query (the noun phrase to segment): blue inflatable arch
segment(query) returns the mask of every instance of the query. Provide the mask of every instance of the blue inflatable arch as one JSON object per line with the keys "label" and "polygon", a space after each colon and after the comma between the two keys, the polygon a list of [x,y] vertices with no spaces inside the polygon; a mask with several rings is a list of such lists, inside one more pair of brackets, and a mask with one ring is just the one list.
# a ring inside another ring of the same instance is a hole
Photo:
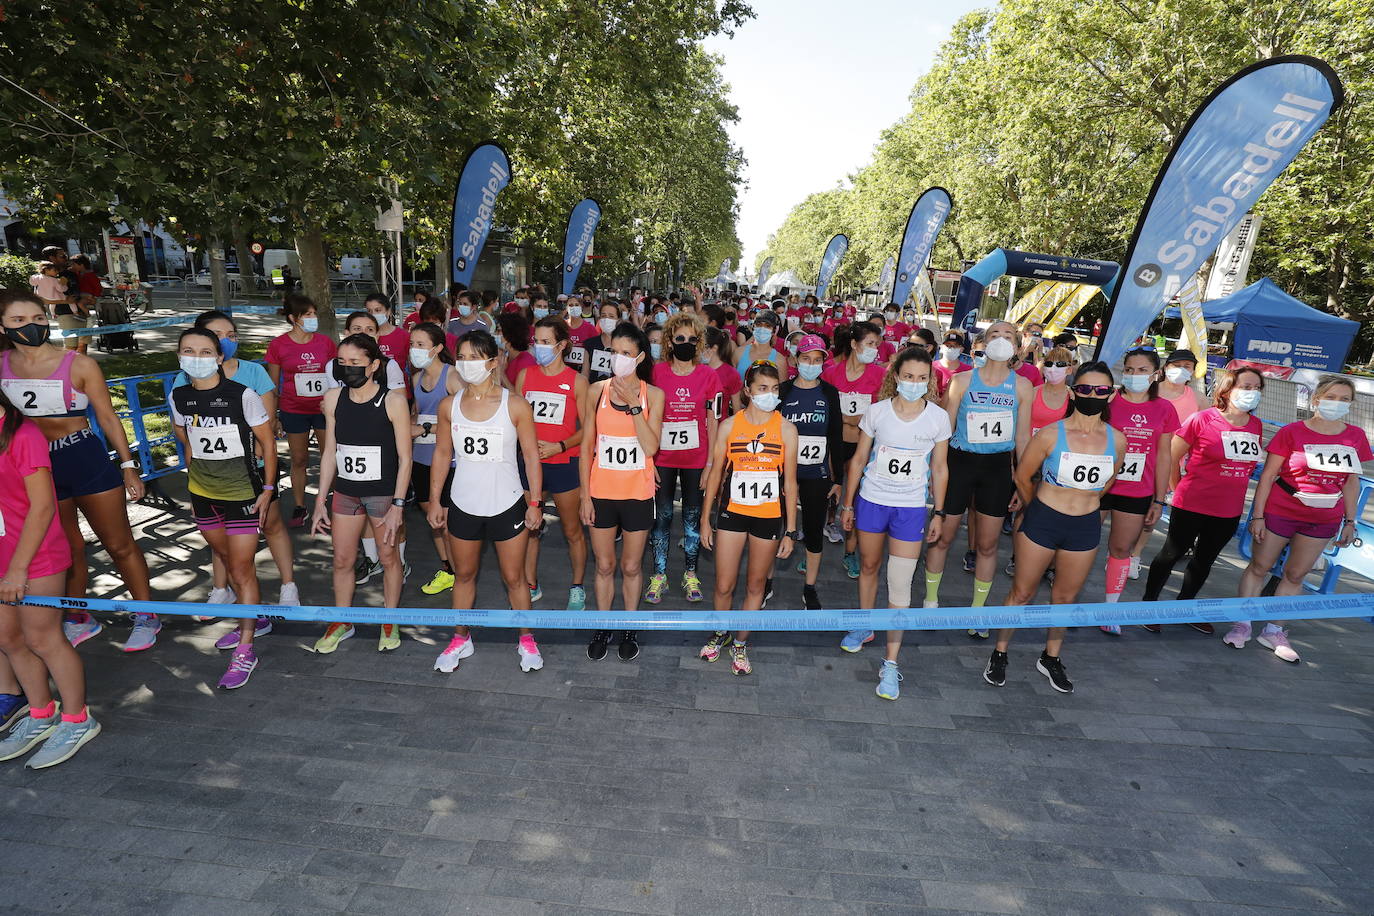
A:
{"label": "blue inflatable arch", "polygon": [[970,333],[976,326],[978,312],[986,287],[1002,276],[1087,284],[1099,287],[1109,300],[1115,287],[1120,268],[1118,263],[1083,258],[1055,256],[996,248],[964,273],[960,279],[950,326],[962,328]]}

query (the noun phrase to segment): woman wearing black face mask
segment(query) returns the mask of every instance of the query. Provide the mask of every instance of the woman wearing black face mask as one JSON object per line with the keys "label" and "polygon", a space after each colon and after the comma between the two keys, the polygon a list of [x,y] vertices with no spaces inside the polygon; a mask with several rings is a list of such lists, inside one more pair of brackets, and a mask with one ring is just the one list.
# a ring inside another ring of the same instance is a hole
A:
{"label": "woman wearing black face mask", "polygon": [[[312,521],[312,533],[332,532],[334,552],[333,577],[335,607],[351,606],[356,584],[355,567],[359,543],[366,528],[375,537],[382,569],[385,607],[398,608],[404,579],[402,563],[397,544],[412,466],[411,417],[403,389],[386,390],[381,384],[383,355],[375,339],[365,334],[354,334],[341,341],[332,371],[343,387],[326,390],[322,405],[326,426],[320,465],[319,490]],[[319,654],[333,653],[341,641],[355,635],[352,624],[331,623],[313,648]],[[400,647],[398,625],[383,624],[377,650],[388,651]],[[326,504],[332,486],[332,506]]]}
{"label": "woman wearing black face mask", "polygon": [[[84,599],[87,587],[86,543],[78,522],[77,509],[86,517],[98,541],[111,556],[133,600],[151,600],[148,566],[141,550],[136,546],[124,500],[141,500],[145,490],[122,424],[114,412],[105,378],[94,359],[48,344],[49,328],[43,302],[29,292],[0,292],[0,321],[11,346],[0,361],[0,383],[16,408],[35,422],[48,440],[59,515],[75,560],[67,572],[65,596]],[[152,647],[162,626],[155,614],[135,614],[134,627],[124,651],[141,651]],[[87,613],[69,615],[63,624],[68,639],[75,645],[97,634],[103,626]],[[106,440],[97,437],[87,417],[88,403]],[[111,463],[106,449],[116,451],[121,461],[118,471]]]}
{"label": "woman wearing black face mask", "polygon": [[[1092,568],[1101,538],[1100,500],[1119,471],[1126,454],[1126,437],[1108,425],[1107,403],[1114,390],[1110,368],[1103,362],[1089,362],[1077,369],[1071,389],[1073,410],[1065,419],[1039,430],[1028,444],[1015,471],[1015,485],[1026,507],[1015,541],[1015,576],[1005,606],[1021,606],[1031,603],[1045,570],[1053,563],[1057,572],[1051,590],[1051,604],[1072,604]],[[1065,627],[1050,627],[1044,650],[1036,666],[1058,692],[1069,693],[1074,690],[1059,658]],[[1015,630],[998,630],[996,647],[982,675],[987,683],[1001,687],[1005,682],[1008,648]]]}

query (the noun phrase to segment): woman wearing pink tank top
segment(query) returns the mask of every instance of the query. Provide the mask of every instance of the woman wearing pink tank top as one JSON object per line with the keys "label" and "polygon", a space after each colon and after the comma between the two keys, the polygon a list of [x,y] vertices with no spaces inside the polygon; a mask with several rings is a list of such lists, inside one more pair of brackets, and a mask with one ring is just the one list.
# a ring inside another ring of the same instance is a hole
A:
{"label": "woman wearing pink tank top", "polygon": [[1163,379],[1159,382],[1158,391],[1160,397],[1171,402],[1177,411],[1180,425],[1205,406],[1200,395],[1192,384],[1197,364],[1197,358],[1190,350],[1180,349],[1171,352],[1165,362]]}

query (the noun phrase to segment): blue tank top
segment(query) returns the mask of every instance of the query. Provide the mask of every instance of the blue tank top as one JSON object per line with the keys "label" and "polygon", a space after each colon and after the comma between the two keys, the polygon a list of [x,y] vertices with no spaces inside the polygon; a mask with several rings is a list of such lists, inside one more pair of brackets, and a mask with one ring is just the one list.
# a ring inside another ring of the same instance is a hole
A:
{"label": "blue tank top", "polygon": [[[447,387],[447,375],[454,368],[445,362],[442,367],[438,381],[433,390],[427,392],[419,382],[414,387],[414,399],[418,424],[423,426],[425,422],[437,424],[437,412],[443,399],[448,396]],[[434,431],[427,436],[422,436],[414,440],[412,447],[413,462],[427,466],[431,465],[436,441]]]}
{"label": "blue tank top", "polygon": [[805,389],[792,385],[785,399],[781,402],[779,410],[783,417],[796,425],[798,436],[798,456],[796,472],[797,479],[829,479],[829,471],[827,431],[829,418],[828,405],[822,385],[818,384],[813,388]]}
{"label": "blue tank top", "polygon": [[1101,492],[1112,475],[1116,462],[1114,433],[1111,427],[1107,427],[1107,446],[1103,453],[1096,455],[1072,452],[1068,446],[1065,422],[1061,421],[1056,426],[1057,432],[1055,445],[1042,464],[1041,473],[1044,481],[1053,485],[1067,488],[1095,492]]}
{"label": "blue tank top", "polygon": [[1016,426],[1018,410],[1016,388],[1018,376],[1012,371],[1001,385],[991,386],[984,383],[981,369],[973,369],[969,375],[969,386],[960,401],[951,442],[952,446],[962,451],[985,454],[1011,452],[1016,446]]}

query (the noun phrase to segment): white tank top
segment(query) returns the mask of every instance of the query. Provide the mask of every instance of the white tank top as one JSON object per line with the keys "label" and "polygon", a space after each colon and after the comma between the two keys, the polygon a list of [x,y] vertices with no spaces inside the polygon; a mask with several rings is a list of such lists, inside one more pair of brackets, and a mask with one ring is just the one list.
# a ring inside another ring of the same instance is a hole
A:
{"label": "white tank top", "polygon": [[456,397],[452,409],[452,438],[454,450],[455,470],[450,496],[453,505],[470,515],[490,518],[508,510],[523,494],[517,464],[517,431],[510,418],[508,404],[509,390],[502,388],[500,405],[489,419],[481,421],[468,420],[462,412],[462,396]]}

